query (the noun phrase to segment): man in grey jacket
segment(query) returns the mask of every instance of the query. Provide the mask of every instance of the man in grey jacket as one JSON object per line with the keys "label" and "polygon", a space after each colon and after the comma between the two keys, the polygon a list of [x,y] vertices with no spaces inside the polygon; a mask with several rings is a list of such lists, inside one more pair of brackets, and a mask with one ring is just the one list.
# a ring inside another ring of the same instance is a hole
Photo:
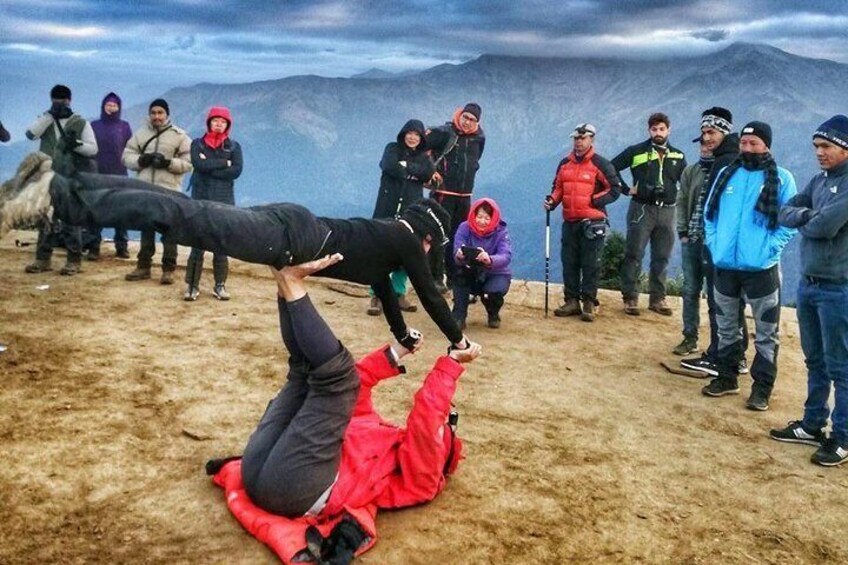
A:
{"label": "man in grey jacket", "polygon": [[[772,429],[769,436],[778,441],[813,445],[819,448],[812,456],[812,462],[826,466],[836,466],[848,460],[848,117],[837,114],[822,124],[813,135],[816,156],[822,169],[779,213],[779,222],[786,226],[800,229],[801,241],[802,276],[799,285],[796,311],[799,324],[801,341],[808,371],[808,394],[802,419],[790,422],[784,429]],[[827,404],[832,386],[834,390],[834,408],[831,413]],[[824,431],[829,416],[832,423],[831,435],[826,437]]]}

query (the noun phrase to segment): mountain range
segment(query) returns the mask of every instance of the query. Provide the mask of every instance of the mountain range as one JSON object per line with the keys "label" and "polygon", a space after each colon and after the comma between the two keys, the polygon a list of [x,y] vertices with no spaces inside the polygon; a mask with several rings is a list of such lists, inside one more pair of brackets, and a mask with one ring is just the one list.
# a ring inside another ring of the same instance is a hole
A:
{"label": "mountain range", "polygon": [[[328,78],[309,75],[243,84],[199,84],[165,91],[175,123],[187,129],[193,137],[203,134],[206,111],[213,105],[228,105],[234,116],[233,136],[244,146],[245,170],[236,187],[240,206],[275,201],[301,202],[322,216],[368,216],[372,211],[380,176],[378,165],[385,144],[393,140],[404,121],[414,117],[433,127],[449,120],[455,109],[472,100],[483,106],[482,123],[487,139],[474,195],[494,197],[500,204],[514,240],[516,277],[540,280],[544,275],[544,215],[540,203],[549,190],[557,163],[570,148],[569,133],[578,122],[591,122],[597,127],[596,150],[609,159],[628,145],[647,139],[647,116],[654,111],[666,112],[672,120],[671,142],[696,161],[698,148],[690,141],[698,135],[701,110],[716,105],[732,109],[737,130],[749,120],[770,122],[774,131],[773,152],[779,164],[794,172],[800,189],[817,170],[810,143],[813,129],[831,115],[845,111],[844,85],[848,83],[848,65],[797,56],[766,45],[737,43],[709,56],[647,60],[518,57],[485,55],[459,65],[443,64],[421,72],[392,74],[375,69],[349,78]],[[794,244],[784,253],[785,300],[792,301],[798,269]],[[627,197],[610,206],[613,228],[623,232]],[[134,127],[145,117],[147,105],[125,108],[124,116]],[[553,277],[559,279],[559,259],[554,250]],[[28,150],[32,145],[20,144],[6,153]],[[552,230],[555,241],[559,234],[557,217]]]}

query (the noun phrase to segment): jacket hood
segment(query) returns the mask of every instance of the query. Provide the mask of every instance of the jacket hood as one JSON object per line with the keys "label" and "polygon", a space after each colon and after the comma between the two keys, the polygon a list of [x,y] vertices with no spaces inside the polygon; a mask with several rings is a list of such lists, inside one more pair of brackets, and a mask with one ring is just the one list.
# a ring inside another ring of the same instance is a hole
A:
{"label": "jacket hood", "polygon": [[[121,116],[122,107],[123,107],[121,98],[117,94],[113,92],[109,92],[103,99],[101,103],[101,113],[100,117],[104,120],[120,120]],[[105,105],[108,101],[112,101],[117,103],[119,107],[118,111],[111,115],[107,115],[104,109]]]}
{"label": "jacket hood", "polygon": [[402,147],[406,147],[404,140],[406,134],[411,131],[418,133],[421,138],[421,143],[417,146],[416,151],[418,151],[426,149],[426,140],[424,123],[416,119],[410,119],[401,129],[397,136],[397,141]]}
{"label": "jacket hood", "polygon": [[713,157],[716,158],[720,156],[731,154],[738,155],[740,151],[739,148],[739,137],[737,133],[732,133],[727,135],[726,135],[722,141],[713,152]]}
{"label": "jacket hood", "polygon": [[210,128],[210,123],[212,119],[217,117],[225,119],[227,121],[228,125],[225,131],[225,134],[229,132],[232,126],[232,119],[230,111],[227,107],[219,106],[215,106],[210,109],[206,118],[207,132]]}
{"label": "jacket hood", "polygon": [[[482,198],[474,202],[471,206],[467,219],[468,225],[472,232],[481,237],[488,235],[497,229],[501,222],[501,215],[498,204],[493,199],[487,198]],[[493,210],[491,221],[484,231],[478,227],[476,222],[475,217],[480,206],[485,203],[489,204]]]}

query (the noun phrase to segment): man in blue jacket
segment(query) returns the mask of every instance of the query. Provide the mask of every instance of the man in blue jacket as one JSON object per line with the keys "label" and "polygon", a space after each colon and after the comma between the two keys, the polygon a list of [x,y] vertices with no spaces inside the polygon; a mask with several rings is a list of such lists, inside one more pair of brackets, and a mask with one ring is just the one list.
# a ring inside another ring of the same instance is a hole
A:
{"label": "man in blue jacket", "polygon": [[[790,422],[786,428],[771,431],[769,436],[778,441],[807,444],[819,447],[810,460],[823,466],[836,466],[848,460],[848,116],[837,115],[824,122],[813,135],[816,156],[823,171],[814,177],[802,191],[780,210],[779,220],[782,225],[800,230],[802,275],[799,285],[796,311],[800,329],[801,342],[808,370],[808,393],[802,420]],[[832,383],[834,391],[834,408],[832,414],[827,406]],[[832,421],[832,431],[829,438],[825,437],[824,431],[829,415]]]}
{"label": "man in blue jacket", "polygon": [[715,397],[739,393],[738,379],[739,365],[743,355],[738,309],[743,293],[754,312],[756,354],[750,370],[754,382],[745,407],[752,410],[765,411],[776,379],[780,309],[780,285],[779,262],[782,250],[795,234],[796,230],[778,225],[778,211],[797,193],[795,182],[791,172],[777,166],[770,152],[772,137],[771,127],[767,123],[755,121],[748,124],[741,131],[739,157],[719,173],[709,193],[705,206],[705,237],[715,268],[715,295],[719,343],[717,359],[718,376],[702,389],[704,395]]}

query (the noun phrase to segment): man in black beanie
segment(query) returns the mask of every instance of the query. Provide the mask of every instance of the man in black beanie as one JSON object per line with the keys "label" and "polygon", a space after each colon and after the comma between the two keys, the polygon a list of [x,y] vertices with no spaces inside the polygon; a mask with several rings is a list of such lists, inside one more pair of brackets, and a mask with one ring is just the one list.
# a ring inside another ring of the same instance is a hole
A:
{"label": "man in black beanie", "polygon": [[[70,176],[78,171],[93,172],[97,170],[93,158],[98,152],[97,142],[92,128],[88,121],[71,109],[71,89],[65,85],[57,84],[50,91],[51,107],[38,118],[26,131],[26,137],[31,140],[39,140],[39,150],[51,158],[53,170]],[[55,226],[40,225],[34,262],[25,267],[25,272],[33,274],[52,270],[51,260],[54,246],[64,245],[67,251],[66,263],[59,272],[63,275],[75,275],[81,271],[82,248],[82,228],[63,223]]]}
{"label": "man in black beanie", "polygon": [[406,326],[389,277],[390,273],[400,268],[405,270],[425,310],[455,348],[465,349],[469,344],[453,317],[447,304],[434,285],[425,255],[432,247],[440,247],[447,241],[451,227],[449,214],[436,202],[427,198],[410,206],[399,219],[340,219],[316,217],[304,207],[289,203],[272,204],[244,209],[217,202],[190,199],[186,195],[136,179],[107,175],[82,174],[72,179],[46,171],[43,154],[30,154],[22,163],[15,178],[6,182],[0,192],[0,238],[15,225],[37,218],[75,222],[79,225],[123,226],[129,229],[160,231],[167,242],[202,249],[252,263],[271,265],[278,269],[340,252],[345,258],[315,275],[372,286],[383,305],[384,314],[396,339],[413,351],[422,337],[420,332]]}
{"label": "man in black beanie", "polygon": [[[812,445],[819,448],[811,457],[812,462],[825,466],[836,466],[848,461],[848,116],[836,115],[823,123],[813,134],[813,144],[821,172],[813,177],[806,187],[781,208],[778,221],[785,226],[799,229],[801,235],[800,252],[802,275],[799,282],[796,311],[807,370],[808,392],[802,419],[790,422],[786,428],[770,430],[771,438],[779,441]],[[833,424],[829,439],[824,433],[829,418]],[[834,392],[833,412],[828,405],[831,388]]]}
{"label": "man in black beanie", "polygon": [[[730,110],[720,107],[710,107],[701,114],[701,135],[693,141],[703,142],[703,146],[711,155],[710,165],[704,169],[703,183],[682,206],[678,205],[678,236],[682,245],[682,255],[684,263],[688,263],[693,278],[690,287],[690,307],[699,308],[700,292],[705,282],[710,332],[710,343],[701,356],[680,360],[681,367],[701,372],[708,376],[717,376],[716,362],[718,346],[718,339],[714,293],[714,268],[709,250],[704,244],[703,210],[707,194],[719,172],[734,161],[739,156],[739,136],[733,132],[733,117]],[[689,333],[684,328],[684,340],[673,350],[675,354],[686,355],[697,350],[697,328],[699,317],[696,309],[691,316]],[[749,337],[744,315],[745,304],[741,300],[739,311],[743,353],[747,349]],[[741,373],[748,373],[747,363],[743,354],[739,369]],[[686,299],[684,299],[684,320],[687,316]],[[694,323],[695,332],[691,331]]]}
{"label": "man in black beanie", "polygon": [[[452,227],[449,235],[451,244],[447,249],[452,249],[452,243],[456,230],[461,223],[467,219],[476,175],[485,145],[485,135],[479,124],[482,112],[480,105],[475,102],[471,102],[456,110],[451,121],[427,131],[426,144],[430,148],[437,169],[430,182],[431,191],[430,196],[441,204],[450,215]],[[437,286],[442,293],[447,291],[443,281],[446,274],[448,284],[452,284],[455,273],[452,252],[443,255],[440,251],[431,255],[430,263]]]}
{"label": "man in black beanie", "polygon": [[795,180],[790,172],[776,165],[770,151],[772,140],[771,126],[755,120],[741,129],[739,157],[721,171],[709,192],[704,209],[705,227],[705,240],[715,267],[715,283],[714,294],[717,310],[716,321],[718,329],[717,376],[701,390],[705,396],[716,397],[739,393],[738,379],[739,365],[743,355],[739,310],[743,295],[752,308],[756,334],[756,352],[750,371],[753,381],[746,408],[758,411],[767,411],[777,372],[780,312],[780,282],[779,263],[782,250],[795,234],[795,230],[778,225],[778,212],[796,193]]}

